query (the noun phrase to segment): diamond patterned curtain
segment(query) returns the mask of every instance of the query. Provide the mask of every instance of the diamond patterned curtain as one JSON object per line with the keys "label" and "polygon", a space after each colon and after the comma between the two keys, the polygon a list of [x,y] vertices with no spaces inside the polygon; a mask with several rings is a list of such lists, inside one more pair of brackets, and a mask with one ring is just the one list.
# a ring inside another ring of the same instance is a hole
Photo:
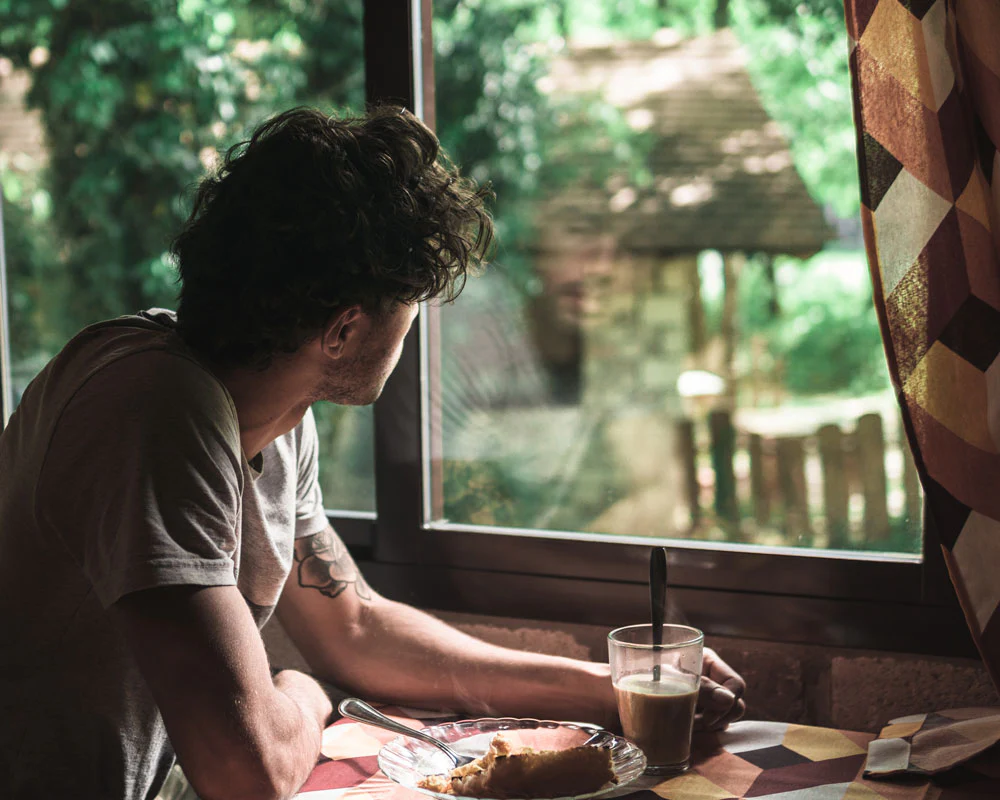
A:
{"label": "diamond patterned curtain", "polygon": [[924,488],[928,511],[941,538],[945,560],[973,635],[996,685],[1000,686],[1000,361],[1000,158],[1000,2],[996,0],[845,0],[851,57],[865,240],[889,367]]}

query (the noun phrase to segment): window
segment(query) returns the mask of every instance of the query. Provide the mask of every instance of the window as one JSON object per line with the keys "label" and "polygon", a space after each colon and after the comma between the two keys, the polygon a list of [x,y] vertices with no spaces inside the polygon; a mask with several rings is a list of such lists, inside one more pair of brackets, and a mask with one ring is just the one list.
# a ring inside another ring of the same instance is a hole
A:
{"label": "window", "polygon": [[[220,158],[220,149],[238,140],[253,124],[276,111],[302,104],[361,110],[365,101],[361,0],[322,4],[288,3],[252,4],[239,0],[181,3],[173,14],[121,3],[110,12],[92,3],[90,11],[54,6],[39,17],[6,19],[0,50],[0,173],[4,199],[10,340],[10,380],[4,384],[13,406],[34,374],[84,325],[151,306],[174,307],[176,300],[175,270],[166,252],[169,240],[189,211],[190,187]],[[324,404],[315,411],[325,446],[321,472],[326,504],[370,518],[374,512],[372,410],[337,408]],[[94,14],[85,25],[78,14]]]}
{"label": "window", "polygon": [[[732,9],[742,25],[710,30],[696,11],[636,7],[627,14],[566,6],[558,16],[540,8],[527,17],[468,3],[441,2],[434,20],[439,64],[437,122],[446,144],[474,172],[498,177],[497,223],[507,236],[488,276],[470,282],[465,297],[440,311],[440,424],[430,432],[442,451],[441,506],[431,513],[434,522],[813,549],[870,550],[902,556],[920,554],[919,490],[886,372],[861,235],[845,26],[839,16]],[[822,130],[796,110],[800,101],[826,122]],[[788,38],[796,47],[774,55]]]}
{"label": "window", "polygon": [[[674,597],[692,622],[712,634],[944,654],[971,654],[972,646],[930,530],[919,523],[921,501],[885,378],[855,217],[857,199],[841,5],[833,0],[797,4],[517,2],[387,0],[266,6],[211,1],[182,4],[179,15],[90,33],[77,63],[45,49],[31,21],[7,29],[0,60],[0,114],[9,114],[12,88],[35,72],[37,101],[50,114],[66,113],[57,98],[73,97],[75,115],[45,152],[0,147],[4,200],[12,381],[0,375],[14,400],[34,371],[83,323],[150,304],[171,305],[173,276],[162,245],[184,211],[163,201],[197,178],[218,147],[269,111],[302,102],[359,107],[364,100],[404,103],[429,122],[462,169],[495,183],[501,248],[493,268],[450,307],[426,306],[374,411],[319,407],[324,489],[333,520],[379,591],[429,608],[615,625],[646,618],[648,547],[667,546]],[[60,159],[59,184],[43,183],[38,159]],[[142,37],[162,34],[161,50],[187,42],[182,58],[166,57]]]}
{"label": "window", "polygon": [[[377,533],[367,568],[378,586],[396,596],[444,609],[612,624],[645,618],[648,546],[667,545],[676,597],[693,622],[713,633],[849,646],[972,653],[930,531],[921,525],[921,497],[885,372],[857,218],[857,180],[842,11],[837,4],[804,4],[773,20],[752,4],[732,3],[729,28],[718,27],[711,6],[667,11],[650,2],[628,12],[609,4],[520,4],[517,9],[451,0],[411,8],[422,29],[419,48],[382,67],[393,76],[369,85],[369,97],[423,98],[423,113],[463,169],[495,183],[502,248],[492,269],[451,306],[429,306],[376,410]],[[919,631],[925,625],[950,632],[948,642],[932,644]]]}

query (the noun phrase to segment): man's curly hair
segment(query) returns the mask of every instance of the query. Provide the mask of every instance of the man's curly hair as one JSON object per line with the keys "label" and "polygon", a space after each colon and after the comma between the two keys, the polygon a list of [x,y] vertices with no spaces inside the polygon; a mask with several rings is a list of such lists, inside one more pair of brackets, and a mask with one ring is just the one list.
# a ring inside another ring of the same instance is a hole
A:
{"label": "man's curly hair", "polygon": [[457,297],[467,276],[487,258],[493,239],[493,223],[485,205],[493,192],[460,175],[442,151],[434,134],[412,114],[396,107],[379,107],[360,118],[334,118],[309,108],[294,108],[261,124],[248,140],[230,148],[219,171],[200,184],[192,213],[172,245],[182,284],[178,309],[178,330],[190,348],[219,366],[265,368],[276,353],[293,352],[317,333],[338,309],[357,303],[368,313],[382,314],[396,303]]}

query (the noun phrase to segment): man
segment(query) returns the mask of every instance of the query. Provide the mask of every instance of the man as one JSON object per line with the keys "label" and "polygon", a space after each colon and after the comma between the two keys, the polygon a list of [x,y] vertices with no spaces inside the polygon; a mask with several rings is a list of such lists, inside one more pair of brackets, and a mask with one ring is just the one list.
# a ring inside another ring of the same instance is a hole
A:
{"label": "man", "polygon": [[[375,401],[395,364],[420,300],[451,296],[491,246],[492,225],[484,206],[488,192],[457,175],[428,129],[408,113],[382,108],[363,118],[339,120],[299,108],[264,123],[247,142],[230,150],[218,175],[201,184],[193,213],[174,245],[183,285],[177,315],[158,310],[89,327],[70,342],[28,388],[0,442],[0,797],[152,798],[176,758],[201,798],[288,798],[314,766],[332,705],[314,679],[291,669],[272,675],[258,630],[276,606],[281,621],[318,676],[371,699],[492,713],[616,721],[607,665],[516,652],[473,640],[420,611],[380,597],[367,586],[325,518],[317,477],[317,437],[309,407],[316,400],[363,405]],[[706,681],[705,722],[720,724],[742,712],[742,681],[719,662],[709,672],[733,692]]]}

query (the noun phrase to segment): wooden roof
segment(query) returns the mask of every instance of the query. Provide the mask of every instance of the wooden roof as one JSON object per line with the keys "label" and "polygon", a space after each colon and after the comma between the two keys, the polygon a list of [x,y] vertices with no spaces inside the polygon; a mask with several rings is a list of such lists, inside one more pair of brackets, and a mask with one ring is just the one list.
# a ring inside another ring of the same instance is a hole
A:
{"label": "wooden roof", "polygon": [[552,64],[542,88],[553,93],[596,92],[623,112],[629,123],[656,136],[648,165],[654,177],[649,188],[638,188],[619,178],[601,190],[565,192],[549,199],[542,217],[598,219],[618,233],[620,244],[628,249],[683,253],[711,249],[808,256],[836,236],[795,169],[787,143],[776,121],[765,112],[746,70],[744,50],[728,28],[703,37],[680,39],[671,31],[662,31],[651,40],[582,45],[570,43]]}

